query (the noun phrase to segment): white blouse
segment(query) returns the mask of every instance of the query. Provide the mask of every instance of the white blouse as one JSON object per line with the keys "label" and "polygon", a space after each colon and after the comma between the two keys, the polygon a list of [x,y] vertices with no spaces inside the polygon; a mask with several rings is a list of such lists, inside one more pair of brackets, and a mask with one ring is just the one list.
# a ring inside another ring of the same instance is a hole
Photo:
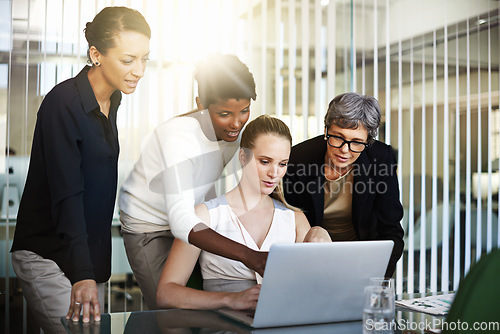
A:
{"label": "white blouse", "polygon": [[[208,208],[210,220],[210,228],[222,235],[234,241],[241,243],[254,250],[259,251],[269,251],[272,244],[279,243],[294,243],[296,238],[295,212],[293,210],[286,208],[284,204],[277,200],[273,199],[274,207],[274,213],[270,228],[260,249],[240,220],[232,210],[227,201],[225,195],[219,197],[204,203]],[[245,266],[243,263],[222,257],[202,250],[199,259],[203,279],[256,280],[259,285],[262,281],[262,277],[254,271]]]}

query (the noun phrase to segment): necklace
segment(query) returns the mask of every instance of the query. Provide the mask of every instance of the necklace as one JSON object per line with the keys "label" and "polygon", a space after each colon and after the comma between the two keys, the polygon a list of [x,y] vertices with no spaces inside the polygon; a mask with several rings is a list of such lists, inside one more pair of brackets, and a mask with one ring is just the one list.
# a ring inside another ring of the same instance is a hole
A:
{"label": "necklace", "polygon": [[335,179],[330,179],[326,176],[326,172],[325,174],[325,178],[329,181],[338,181],[344,178],[349,174],[352,169],[352,165],[349,166],[347,171],[343,173],[336,169],[334,165],[329,163],[325,164],[336,173],[339,177]]}

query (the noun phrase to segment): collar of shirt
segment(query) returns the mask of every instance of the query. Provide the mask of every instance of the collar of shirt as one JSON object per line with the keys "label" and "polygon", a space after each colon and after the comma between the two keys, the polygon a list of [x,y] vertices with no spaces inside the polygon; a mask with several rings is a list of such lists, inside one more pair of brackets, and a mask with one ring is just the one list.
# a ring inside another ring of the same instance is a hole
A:
{"label": "collar of shirt", "polygon": [[[85,113],[88,113],[92,111],[100,108],[88,79],[88,72],[91,67],[87,65],[80,72],[75,78],[77,87],[81,96],[82,104]],[[121,101],[121,93],[119,90],[115,90],[111,96],[111,104],[110,111],[116,111]]]}

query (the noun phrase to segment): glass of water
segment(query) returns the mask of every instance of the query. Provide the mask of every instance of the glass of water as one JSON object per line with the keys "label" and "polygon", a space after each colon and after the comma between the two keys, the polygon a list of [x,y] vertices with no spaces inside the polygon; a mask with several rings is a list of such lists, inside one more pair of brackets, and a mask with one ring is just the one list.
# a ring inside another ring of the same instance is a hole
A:
{"label": "glass of water", "polygon": [[381,277],[373,277],[371,278],[370,279],[370,283],[369,285],[381,286],[388,287],[394,291],[395,291],[394,280],[393,278]]}
{"label": "glass of water", "polygon": [[394,317],[395,319],[394,293],[394,289],[387,286],[375,285],[370,285],[365,288],[364,293],[363,324],[363,334],[390,334],[394,333],[395,326]]}
{"label": "glass of water", "polygon": [[391,290],[394,297],[395,299],[395,283],[393,278],[381,277],[374,277],[370,278],[370,283],[369,285],[375,286],[379,286],[386,287],[390,290]]}

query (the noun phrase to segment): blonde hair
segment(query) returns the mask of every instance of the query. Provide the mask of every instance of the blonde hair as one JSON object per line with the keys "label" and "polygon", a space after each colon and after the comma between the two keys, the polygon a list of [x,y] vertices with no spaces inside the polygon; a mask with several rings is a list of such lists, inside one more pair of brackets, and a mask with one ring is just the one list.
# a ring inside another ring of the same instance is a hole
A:
{"label": "blonde hair", "polygon": [[[268,115],[262,115],[248,123],[242,134],[241,139],[240,146],[244,151],[247,157],[251,154],[251,150],[255,147],[255,141],[260,135],[269,134],[275,135],[283,138],[289,141],[290,145],[292,145],[292,137],[289,128],[284,122],[277,118],[272,117]],[[271,195],[271,197],[283,203],[288,208],[294,211],[301,211],[301,210],[287,203],[284,196],[283,186],[283,182],[281,179]]]}

